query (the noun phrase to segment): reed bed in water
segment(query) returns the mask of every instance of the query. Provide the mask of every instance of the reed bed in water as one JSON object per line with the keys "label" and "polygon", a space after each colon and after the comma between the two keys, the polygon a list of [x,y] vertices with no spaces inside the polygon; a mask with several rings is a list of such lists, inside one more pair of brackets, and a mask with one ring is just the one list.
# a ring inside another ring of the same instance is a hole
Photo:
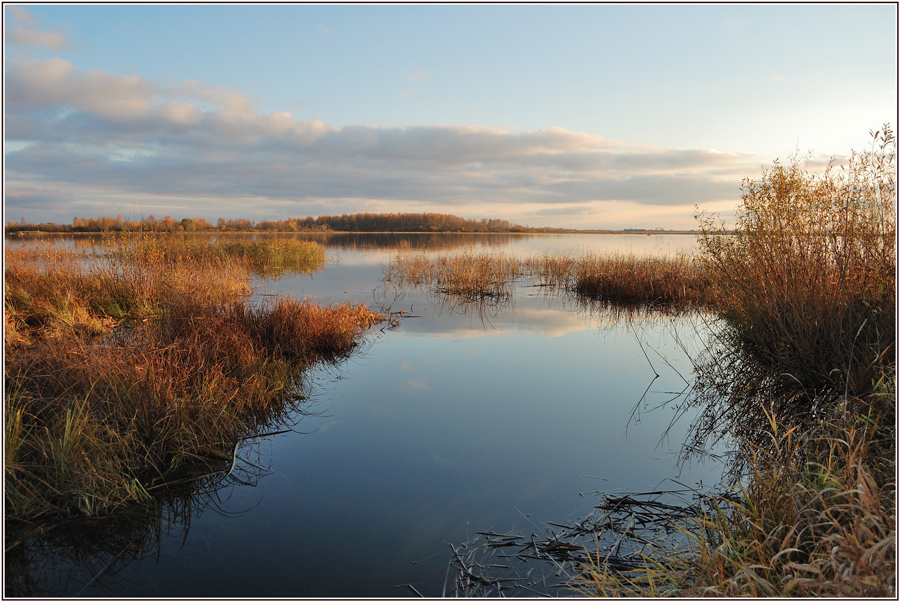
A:
{"label": "reed bed in water", "polygon": [[692,402],[702,409],[692,445],[714,433],[730,436],[740,452],[731,466],[737,477],[731,496],[701,515],[674,522],[690,540],[690,546],[647,555],[641,570],[625,573],[608,570],[599,557],[587,567],[581,585],[594,594],[717,596],[836,596],[845,597],[896,596],[896,247],[896,144],[890,127],[874,133],[871,151],[854,154],[840,172],[831,168],[820,174],[808,173],[796,160],[764,171],[760,179],[744,181],[735,234],[728,235],[707,216],[702,218],[702,259],[711,275],[724,325],[706,359],[696,363],[697,390]]}
{"label": "reed bed in water", "polygon": [[661,257],[625,255],[615,255],[607,256],[589,255],[575,264],[572,289],[576,294],[588,298],[626,305],[645,304],[663,306],[713,306],[715,302],[711,277],[703,265],[692,255],[679,255],[672,257]]}
{"label": "reed bed in water", "polygon": [[551,524],[547,534],[488,533],[480,546],[473,540],[455,549],[457,574],[454,584],[468,596],[494,595],[543,585],[545,578],[534,562],[549,563],[560,580],[554,587],[568,587],[580,596],[627,597],[896,597],[896,526],[895,423],[880,409],[891,403],[896,393],[893,374],[878,383],[866,399],[848,398],[823,406],[816,421],[781,409],[782,395],[776,390],[757,391],[751,398],[743,386],[733,387],[721,370],[714,379],[701,382],[710,400],[725,391],[733,398],[724,402],[739,410],[718,423],[718,428],[733,435],[739,453],[731,466],[734,479],[707,491],[684,489],[604,495],[591,514],[568,524]]}
{"label": "reed bed in water", "polygon": [[401,286],[408,285],[432,285],[437,292],[448,296],[467,300],[502,299],[509,296],[511,284],[520,273],[521,265],[517,259],[501,253],[490,254],[468,251],[459,253],[432,256],[416,252],[407,252],[396,255],[384,269],[385,280]]}
{"label": "reed bed in water", "polygon": [[239,240],[235,241],[219,241],[216,246],[221,249],[224,253],[244,258],[253,270],[269,277],[275,277],[283,275],[287,271],[299,273],[311,272],[319,269],[325,265],[325,252],[323,246],[314,242],[289,239],[264,239],[257,241]]}
{"label": "reed bed in water", "polygon": [[620,571],[606,555],[610,550],[595,551],[573,583],[582,594],[606,596],[769,597],[896,597],[896,491],[891,461],[876,449],[885,432],[874,414],[863,414],[851,403],[840,408],[814,429],[783,426],[773,419],[767,431],[771,441],[765,446],[749,445],[742,450],[750,460],[744,485],[735,485],[728,493],[708,498],[705,505],[691,508],[675,518],[660,515],[669,529],[677,529],[688,541],[687,546],[647,546],[639,531],[630,534],[644,551],[631,559],[638,561]]}
{"label": "reed bed in water", "polygon": [[323,246],[315,242],[277,238],[257,240],[221,240],[215,241],[187,239],[173,239],[166,235],[141,233],[137,235],[122,235],[105,241],[116,259],[141,266],[158,262],[171,262],[198,261],[206,263],[220,261],[227,258],[237,258],[250,270],[269,277],[278,277],[286,272],[307,273],[321,269],[325,263],[325,252]]}
{"label": "reed bed in water", "polygon": [[554,287],[570,291],[581,298],[624,306],[647,306],[684,308],[698,306],[710,306],[715,303],[711,279],[704,265],[689,255],[670,257],[649,257],[630,255],[602,255],[590,254],[580,257],[544,254],[521,259],[499,254],[466,253],[430,256],[423,253],[406,252],[396,255],[385,269],[385,279],[401,285],[431,285],[439,293],[466,299],[502,298],[509,295],[513,281],[520,276],[531,276],[539,286]]}
{"label": "reed bed in water", "polygon": [[126,503],[150,499],[155,490],[178,478],[184,467],[227,458],[238,438],[265,431],[302,397],[300,376],[311,362],[341,358],[357,345],[362,334],[382,317],[362,306],[324,307],[283,297],[258,306],[249,304],[248,269],[245,259],[202,250],[180,254],[156,240],[148,248],[132,249],[127,261],[116,263],[114,253],[99,261],[85,261],[78,253],[49,248],[44,258],[31,251],[7,251],[5,313],[5,488],[7,517],[29,519],[45,516],[104,514]]}

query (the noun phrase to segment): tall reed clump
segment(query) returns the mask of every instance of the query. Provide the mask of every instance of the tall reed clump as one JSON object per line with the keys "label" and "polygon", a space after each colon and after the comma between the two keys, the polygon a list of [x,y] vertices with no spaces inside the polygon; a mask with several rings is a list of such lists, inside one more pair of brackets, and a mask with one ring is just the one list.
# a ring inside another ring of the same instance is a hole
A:
{"label": "tall reed clump", "polygon": [[285,298],[251,305],[246,282],[250,277],[243,259],[202,251],[177,258],[164,242],[154,241],[122,264],[107,263],[113,255],[87,262],[68,252],[47,253],[48,260],[28,261],[28,254],[6,250],[5,485],[7,518],[33,519],[42,516],[99,515],[127,503],[149,500],[155,491],[180,478],[186,468],[223,461],[240,437],[259,433],[276,423],[302,398],[302,371],[314,361],[342,358],[358,344],[363,333],[382,318],[361,305],[327,307]]}
{"label": "tall reed clump", "polygon": [[490,299],[500,300],[509,296],[511,285],[522,269],[520,262],[514,258],[504,254],[490,254],[467,251],[460,253],[429,256],[422,253],[401,253],[394,257],[384,271],[386,281],[395,283],[401,286],[408,285],[416,286],[425,284],[432,285],[437,292],[452,297],[470,301]]}
{"label": "tall reed clump", "polygon": [[695,358],[696,381],[692,402],[701,409],[689,449],[712,436],[729,436],[738,451],[729,464],[735,484],[724,494],[668,523],[687,538],[687,545],[648,548],[637,570],[614,571],[601,555],[585,565],[578,586],[590,594],[648,596],[785,596],[896,597],[896,390],[895,331],[896,207],[895,140],[889,125],[874,134],[870,151],[854,154],[841,170],[830,165],[823,173],[809,173],[797,161],[767,169],[759,180],[746,180],[733,234],[702,216],[702,257],[712,277],[722,319],[705,358]]}
{"label": "tall reed clump", "polygon": [[281,277],[285,272],[306,273],[315,271],[323,267],[325,263],[325,252],[323,246],[314,242],[291,239],[265,239],[254,241],[244,240],[220,241],[214,246],[227,254],[243,258],[248,261],[250,269],[270,277]]}
{"label": "tall reed clump", "polygon": [[789,165],[776,164],[756,180],[745,180],[733,235],[729,235],[708,216],[701,217],[703,255],[722,299],[722,312],[733,328],[734,342],[756,362],[784,376],[785,385],[795,384],[814,392],[864,394],[894,360],[895,348],[896,191],[895,140],[890,126],[874,133],[871,150],[853,154],[846,165],[837,170],[832,164],[822,174],[810,173],[794,158]]}
{"label": "tall reed clump", "polygon": [[661,257],[626,255],[599,256],[588,255],[578,261],[574,268],[572,289],[576,294],[586,298],[624,305],[644,305],[679,308],[709,306],[715,302],[710,275],[703,265],[694,256],[683,254],[673,257]]}

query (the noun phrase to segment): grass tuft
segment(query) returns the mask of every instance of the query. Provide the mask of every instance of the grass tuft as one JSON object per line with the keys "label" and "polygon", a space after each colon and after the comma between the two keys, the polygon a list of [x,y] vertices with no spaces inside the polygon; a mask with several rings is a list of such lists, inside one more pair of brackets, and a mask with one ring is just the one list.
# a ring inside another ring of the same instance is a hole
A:
{"label": "grass tuft", "polygon": [[710,276],[704,266],[692,255],[679,255],[675,257],[640,257],[632,255],[620,255],[606,256],[588,255],[575,264],[572,289],[577,294],[586,298],[622,305],[643,305],[679,308],[712,306],[715,302]]}
{"label": "grass tuft", "polygon": [[258,306],[250,303],[248,282],[253,265],[243,254],[154,237],[108,248],[96,256],[52,247],[6,251],[5,484],[7,516],[21,519],[105,514],[129,503],[146,502],[183,473],[220,462],[239,438],[265,431],[302,399],[302,372],[316,361],[334,361],[350,354],[366,330],[383,318],[361,305],[326,307],[282,297]]}
{"label": "grass tuft", "polygon": [[763,597],[892,597],[896,595],[896,486],[890,460],[879,448],[881,419],[859,400],[848,400],[816,428],[807,430],[780,424],[773,418],[766,431],[767,445],[742,444],[748,471],[729,493],[709,498],[701,511],[685,512],[682,517],[668,522],[682,534],[687,545],[657,547],[639,559],[639,567],[622,571],[612,570],[604,555],[596,552],[590,562],[584,563],[575,585],[580,593],[608,596]]}

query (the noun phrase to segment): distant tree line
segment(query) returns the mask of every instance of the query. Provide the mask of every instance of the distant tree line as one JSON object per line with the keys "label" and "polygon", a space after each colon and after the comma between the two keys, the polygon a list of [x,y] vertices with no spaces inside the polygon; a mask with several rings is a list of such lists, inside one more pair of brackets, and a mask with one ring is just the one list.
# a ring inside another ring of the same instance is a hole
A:
{"label": "distant tree line", "polygon": [[214,226],[202,218],[186,218],[179,221],[167,216],[159,220],[152,215],[140,220],[123,219],[121,215],[116,217],[84,218],[75,217],[71,225],[65,224],[43,223],[38,224],[8,221],[6,228],[7,233],[31,231],[54,232],[106,232],[147,231],[158,232],[233,231],[254,232],[263,231],[286,232],[323,231],[374,232],[562,232],[567,230],[555,228],[533,228],[512,223],[502,219],[467,219],[448,214],[430,213],[358,213],[276,220],[218,219]]}

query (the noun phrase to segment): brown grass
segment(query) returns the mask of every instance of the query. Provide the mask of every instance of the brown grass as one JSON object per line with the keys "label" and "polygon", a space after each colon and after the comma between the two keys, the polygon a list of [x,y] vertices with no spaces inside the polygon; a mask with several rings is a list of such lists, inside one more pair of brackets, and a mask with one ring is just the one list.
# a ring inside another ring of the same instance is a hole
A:
{"label": "brown grass", "polygon": [[809,390],[837,394],[865,394],[895,355],[896,317],[896,202],[895,143],[889,127],[875,135],[872,151],[855,154],[841,170],[831,167],[823,174],[808,173],[795,159],[788,166],[777,164],[756,180],[745,180],[734,236],[721,235],[723,229],[706,216],[701,222],[703,255],[722,301],[723,313],[733,328],[734,344],[746,352],[754,361]]}
{"label": "brown grass", "polygon": [[822,174],[808,174],[797,161],[765,171],[760,180],[746,180],[734,236],[727,235],[707,217],[703,219],[703,259],[713,281],[725,327],[713,332],[707,358],[696,361],[697,383],[693,402],[702,410],[687,449],[699,448],[711,437],[726,436],[735,441],[739,452],[731,466],[736,484],[728,494],[711,498],[702,513],[687,513],[676,523],[689,545],[648,549],[638,570],[615,571],[599,556],[586,566],[579,585],[585,593],[604,595],[896,597],[896,471],[895,246],[896,226],[895,143],[889,126],[874,134],[872,151],[855,154],[839,174],[833,167]]}
{"label": "brown grass", "polygon": [[[823,174],[808,174],[797,161],[765,171],[759,180],[747,180],[733,235],[701,215],[703,253],[698,261],[621,258],[545,258],[537,268],[550,275],[543,280],[610,303],[646,302],[712,304],[723,319],[710,319],[709,348],[695,360],[696,381],[690,400],[700,412],[684,451],[689,457],[714,438],[725,438],[736,453],[729,461],[730,479],[713,494],[695,492],[695,501],[671,505],[652,498],[669,492],[617,496],[597,513],[542,539],[492,534],[487,547],[518,548],[525,558],[553,561],[558,571],[574,564],[579,572],[573,585],[580,595],[654,597],[896,597],[896,344],[895,337],[896,203],[895,142],[889,126],[875,133],[871,151],[855,154],[840,173],[832,166]],[[490,572],[463,559],[460,582],[476,591],[497,591],[506,581],[491,578]]]}
{"label": "brown grass", "polygon": [[488,299],[502,299],[509,296],[512,283],[519,274],[521,264],[516,259],[501,253],[489,254],[467,251],[459,253],[430,256],[420,252],[407,252],[396,255],[385,269],[385,280],[401,286],[432,285],[435,291],[448,296],[470,301]]}
{"label": "brown grass", "polygon": [[302,371],[313,362],[338,359],[353,350],[363,333],[382,317],[361,306],[324,307],[283,297],[260,306],[249,304],[248,269],[242,258],[197,254],[178,256],[155,243],[138,257],[116,265],[109,255],[87,261],[77,253],[55,249],[43,253],[7,251],[5,332],[6,498],[7,516],[25,518],[52,515],[107,513],[125,503],[148,500],[155,490],[177,479],[186,466],[222,460],[238,438],[266,430],[302,400]]}
{"label": "brown grass", "polygon": [[619,255],[605,256],[589,255],[576,263],[572,291],[583,297],[624,305],[643,305],[685,308],[715,305],[711,278],[704,265],[693,256],[683,255],[672,257],[640,257],[632,255]]}
{"label": "brown grass", "polygon": [[896,597],[896,488],[891,451],[882,447],[893,427],[858,400],[848,400],[814,429],[778,424],[771,413],[765,445],[742,444],[748,470],[730,494],[709,498],[701,511],[671,522],[687,537],[688,546],[650,548],[638,562],[640,568],[623,571],[612,570],[602,554],[595,554],[576,582],[579,592],[602,596],[771,597],[818,596],[841,597]]}
{"label": "brown grass", "polygon": [[480,299],[503,299],[509,297],[516,278],[530,276],[538,285],[570,291],[580,298],[616,305],[683,309],[713,305],[715,301],[711,278],[704,265],[690,255],[673,257],[642,257],[630,255],[587,255],[577,258],[564,255],[538,255],[523,260],[504,255],[469,252],[445,255],[431,255],[415,252],[405,252],[396,255],[385,269],[385,280],[401,286],[431,286],[438,294],[470,301]]}

